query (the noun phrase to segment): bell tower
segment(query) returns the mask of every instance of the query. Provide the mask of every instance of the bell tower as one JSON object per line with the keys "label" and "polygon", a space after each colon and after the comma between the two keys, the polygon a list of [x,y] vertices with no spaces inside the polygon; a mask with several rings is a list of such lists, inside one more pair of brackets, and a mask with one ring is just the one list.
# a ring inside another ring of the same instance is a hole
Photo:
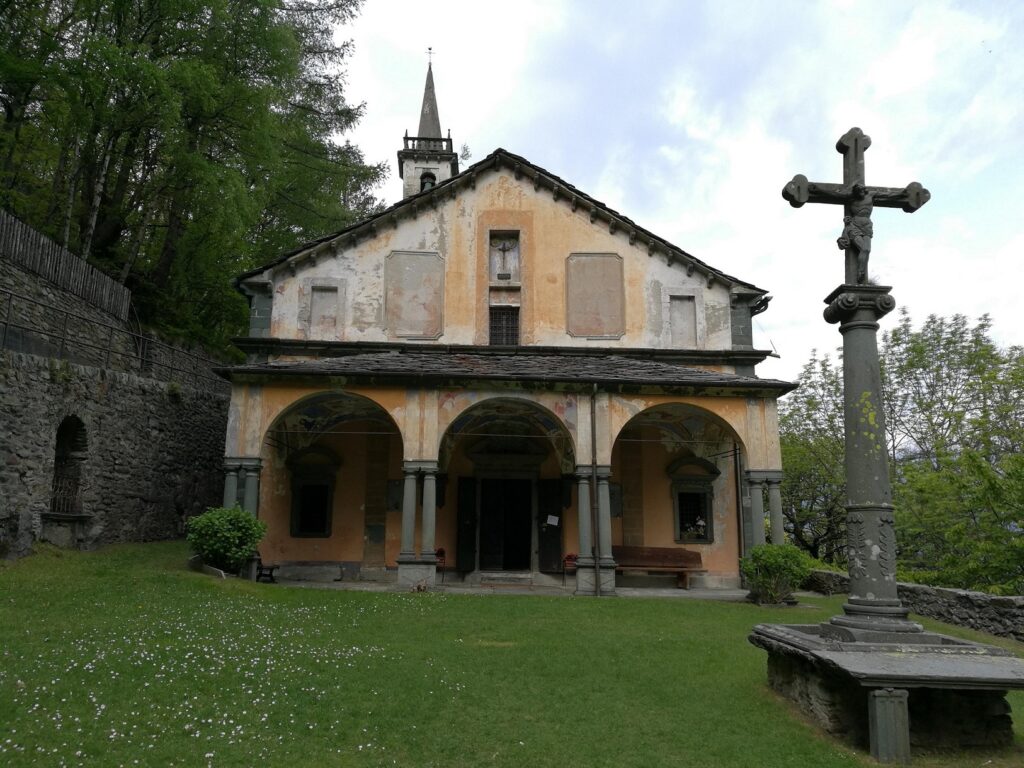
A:
{"label": "bell tower", "polygon": [[428,68],[418,130],[416,136],[409,136],[407,131],[404,137],[404,147],[397,153],[399,174],[403,181],[403,199],[451,178],[459,172],[458,155],[454,152],[449,130],[447,137],[442,137],[439,118],[431,62]]}

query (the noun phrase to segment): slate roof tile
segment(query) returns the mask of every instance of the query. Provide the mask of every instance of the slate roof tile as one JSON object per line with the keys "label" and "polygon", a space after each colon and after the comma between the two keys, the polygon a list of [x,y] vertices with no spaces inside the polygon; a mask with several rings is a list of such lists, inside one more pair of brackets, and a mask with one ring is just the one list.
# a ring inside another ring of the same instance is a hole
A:
{"label": "slate roof tile", "polygon": [[363,377],[408,377],[424,380],[496,380],[542,382],[584,382],[687,387],[729,387],[790,390],[794,385],[783,381],[745,376],[614,354],[582,355],[532,354],[525,351],[507,352],[456,352],[425,349],[421,351],[395,351],[352,354],[341,357],[294,361],[278,361],[243,365],[223,370],[228,374],[252,374]]}

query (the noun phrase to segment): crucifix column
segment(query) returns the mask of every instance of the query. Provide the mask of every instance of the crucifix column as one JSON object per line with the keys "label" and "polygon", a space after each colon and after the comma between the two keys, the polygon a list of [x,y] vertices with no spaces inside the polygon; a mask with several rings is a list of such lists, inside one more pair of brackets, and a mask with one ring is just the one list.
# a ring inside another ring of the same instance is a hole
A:
{"label": "crucifix column", "polygon": [[870,283],[867,271],[873,236],[872,212],[875,207],[899,208],[912,213],[929,201],[930,193],[915,181],[901,189],[866,185],[864,155],[872,140],[858,128],[852,128],[837,141],[836,150],[843,155],[843,184],[809,182],[805,176],[797,175],[784,187],[782,195],[795,208],[809,202],[844,205],[844,227],[836,243],[845,253],[845,281],[826,298],[825,321],[838,325],[843,341],[845,465],[847,485],[847,526],[850,591],[842,616],[833,617],[830,624],[855,630],[921,632],[921,626],[907,620],[908,611],[898,599],[896,581],[896,546],[877,346],[878,320],[896,306],[889,287]]}

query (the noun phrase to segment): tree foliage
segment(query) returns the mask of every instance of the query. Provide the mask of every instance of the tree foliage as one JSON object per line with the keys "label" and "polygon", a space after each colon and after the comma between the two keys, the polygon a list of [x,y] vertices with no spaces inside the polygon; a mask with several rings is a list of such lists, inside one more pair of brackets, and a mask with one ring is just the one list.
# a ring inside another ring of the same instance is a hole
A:
{"label": "tree foliage", "polygon": [[845,562],[845,488],[842,410],[842,371],[834,366],[828,356],[820,358],[814,353],[800,374],[801,387],[781,403],[780,426],[784,481],[781,488],[786,525],[792,541],[815,558],[831,563]]}
{"label": "tree foliage", "polygon": [[145,319],[171,332],[215,342],[239,331],[245,304],[229,290],[229,277],[286,249],[362,218],[380,207],[369,191],[383,174],[383,167],[366,165],[357,147],[333,141],[356,123],[363,109],[345,102],[342,65],[350,45],[334,43],[334,27],[352,18],[361,0],[15,0],[0,5],[0,205],[131,286]]}
{"label": "tree foliage", "polygon": [[[900,559],[901,576],[937,584],[1002,593],[1024,594],[1024,348],[999,349],[991,340],[989,319],[983,316],[974,326],[961,314],[948,318],[931,316],[917,329],[904,311],[895,328],[882,336],[881,362]],[[801,374],[801,388],[782,403],[780,422],[785,478],[782,491],[792,540],[811,554],[833,562],[841,558],[841,545],[829,550],[822,542],[843,542],[845,534],[841,376],[828,359],[814,357]]]}

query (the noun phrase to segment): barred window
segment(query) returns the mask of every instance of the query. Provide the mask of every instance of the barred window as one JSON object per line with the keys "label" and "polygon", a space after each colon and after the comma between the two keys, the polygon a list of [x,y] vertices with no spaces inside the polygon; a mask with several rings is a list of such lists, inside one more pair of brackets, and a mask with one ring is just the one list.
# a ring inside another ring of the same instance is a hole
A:
{"label": "barred window", "polygon": [[508,345],[513,346],[519,344],[519,306],[490,306],[490,345]]}

